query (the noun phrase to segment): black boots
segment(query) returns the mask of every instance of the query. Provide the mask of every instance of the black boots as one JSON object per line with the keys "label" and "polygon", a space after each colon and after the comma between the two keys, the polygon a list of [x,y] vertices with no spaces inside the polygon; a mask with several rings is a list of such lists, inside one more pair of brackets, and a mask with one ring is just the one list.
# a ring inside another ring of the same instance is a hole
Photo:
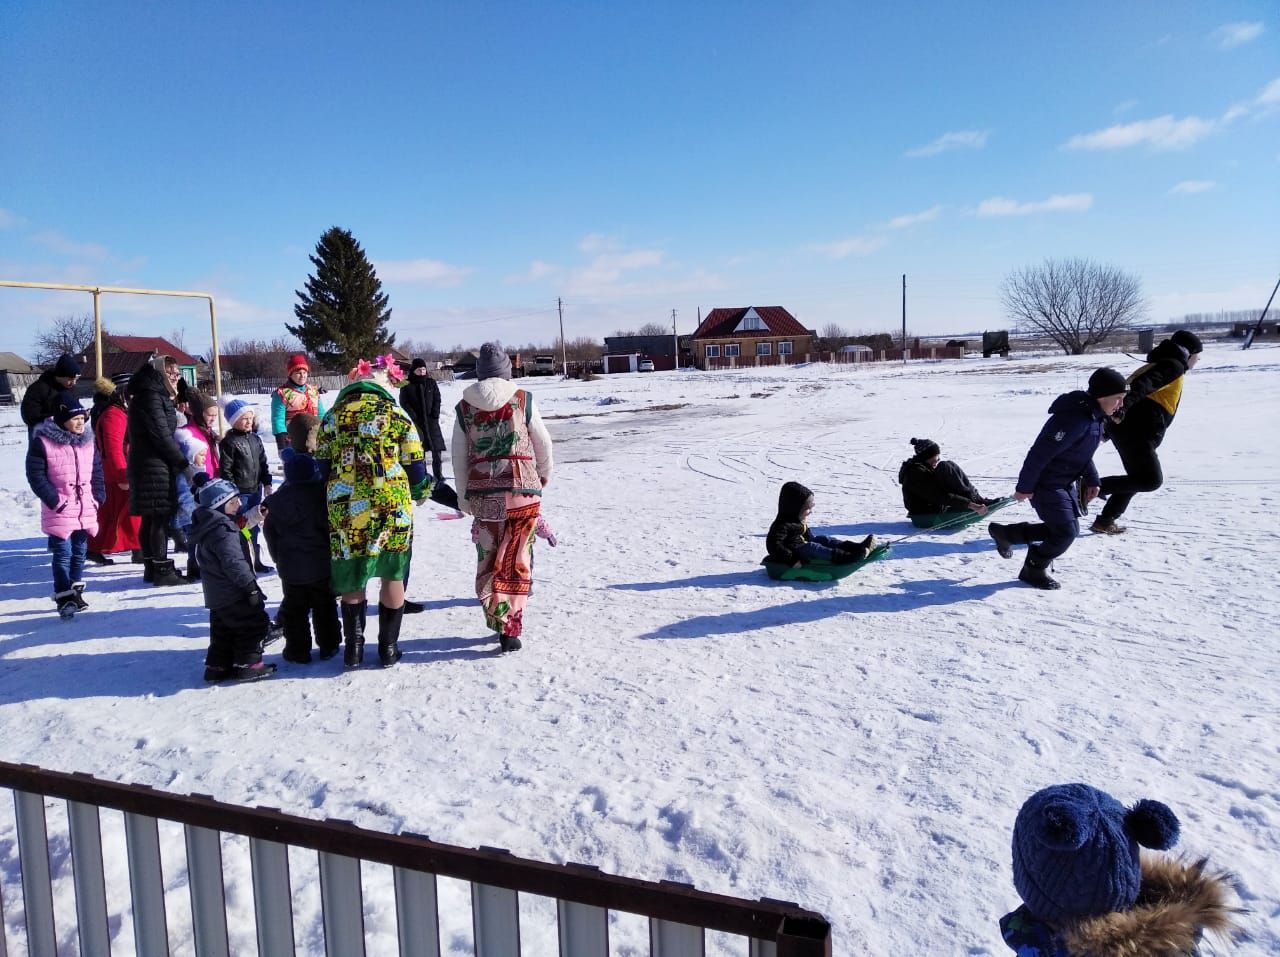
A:
{"label": "black boots", "polygon": [[[173,586],[185,584],[185,579],[177,573],[173,560],[149,560],[147,564],[147,571],[151,574],[150,583],[155,586]],[[143,579],[146,580],[146,572]]]}
{"label": "black boots", "polygon": [[499,635],[500,647],[500,652],[504,654],[520,650],[522,647],[522,643],[518,637],[502,635]]}
{"label": "black boots", "polygon": [[344,665],[349,668],[360,667],[363,662],[364,636],[364,629],[366,617],[366,601],[362,600],[357,605],[344,602],[340,604],[345,649],[344,654]]}
{"label": "black boots", "polygon": [[262,560],[261,547],[256,541],[253,545],[253,565],[255,573],[264,574],[274,572],[274,567],[268,565]]}
{"label": "black boots", "polygon": [[1028,555],[1019,573],[1019,580],[1041,590],[1055,590],[1060,588],[1060,584],[1047,573],[1047,563],[1042,563]]}
{"label": "black boots", "polygon": [[1012,547],[1015,542],[1010,536],[1011,526],[992,522],[988,527],[988,531],[995,544],[1000,557],[1006,559],[1012,558],[1013,552]]}
{"label": "black boots", "polygon": [[398,645],[398,639],[405,607],[391,608],[379,603],[379,620],[378,653],[381,664],[384,668],[393,666],[401,659],[403,654]]}
{"label": "black boots", "polygon": [[189,582],[196,582],[200,581],[200,571],[195,549],[191,548],[188,552],[188,560],[185,579]]}

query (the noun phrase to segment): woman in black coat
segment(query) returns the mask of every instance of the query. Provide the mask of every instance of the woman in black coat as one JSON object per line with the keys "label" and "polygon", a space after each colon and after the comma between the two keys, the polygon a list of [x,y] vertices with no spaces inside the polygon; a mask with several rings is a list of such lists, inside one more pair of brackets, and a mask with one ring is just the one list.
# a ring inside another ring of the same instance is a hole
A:
{"label": "woman in black coat", "polygon": [[148,362],[135,373],[129,383],[127,476],[129,483],[130,513],[140,516],[140,543],[144,561],[144,580],[157,585],[175,585],[184,583],[184,579],[175,572],[173,562],[167,559],[168,525],[177,508],[176,475],[186,472],[190,480],[197,471],[189,463],[174,438],[178,422],[173,392],[164,374]]}
{"label": "woman in black coat", "polygon": [[446,448],[439,422],[441,407],[441,395],[437,383],[429,374],[424,360],[416,357],[412,364],[412,373],[405,385],[401,388],[399,400],[402,407],[409,415],[418,431],[423,446],[431,451],[433,480],[437,483],[443,481],[442,466],[442,453]]}

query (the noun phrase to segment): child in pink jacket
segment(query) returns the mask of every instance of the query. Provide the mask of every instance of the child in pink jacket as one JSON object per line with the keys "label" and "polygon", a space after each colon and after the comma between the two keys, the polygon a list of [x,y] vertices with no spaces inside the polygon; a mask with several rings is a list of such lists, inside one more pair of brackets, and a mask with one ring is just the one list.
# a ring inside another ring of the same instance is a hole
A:
{"label": "child in pink jacket", "polygon": [[62,618],[69,619],[88,606],[82,595],[85,586],[81,578],[90,536],[98,531],[98,507],[106,500],[106,488],[101,461],[97,456],[92,431],[88,424],[88,411],[70,391],[59,394],[56,413],[34,427],[26,459],[26,471],[29,485],[41,502],[41,527],[48,537],[48,549],[52,553],[53,597]]}

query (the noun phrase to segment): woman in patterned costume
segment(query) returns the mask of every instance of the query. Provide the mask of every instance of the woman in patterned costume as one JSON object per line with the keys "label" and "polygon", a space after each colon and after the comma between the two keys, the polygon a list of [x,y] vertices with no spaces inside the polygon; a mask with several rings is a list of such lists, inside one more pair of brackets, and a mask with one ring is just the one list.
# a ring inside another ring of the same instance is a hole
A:
{"label": "woman in patterned costume", "polygon": [[346,667],[359,667],[363,661],[367,581],[380,578],[378,651],[382,667],[389,667],[401,659],[398,638],[404,607],[403,583],[413,531],[412,504],[425,500],[431,488],[416,428],[393,396],[391,385],[404,377],[391,355],[361,361],[349,374],[350,384],[342,389],[329,413],[322,420],[315,456],[326,483],[333,588],[340,595]]}
{"label": "woman in patterned costume", "polygon": [[541,494],[553,471],[552,442],[533,403],[533,395],[511,383],[510,357],[495,343],[484,344],[476,368],[477,382],[467,389],[458,405],[452,445],[453,465],[460,509],[474,516],[472,535],[477,547],[476,592],[483,607],[487,626],[497,633],[502,653],[520,649],[523,613],[532,584],[532,551],[539,514]]}

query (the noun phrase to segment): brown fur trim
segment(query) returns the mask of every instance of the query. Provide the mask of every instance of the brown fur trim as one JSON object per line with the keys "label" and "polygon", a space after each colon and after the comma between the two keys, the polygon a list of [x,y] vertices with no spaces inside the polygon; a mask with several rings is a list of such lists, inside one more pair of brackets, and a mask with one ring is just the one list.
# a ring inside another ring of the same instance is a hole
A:
{"label": "brown fur trim", "polygon": [[104,377],[100,377],[95,380],[94,387],[96,393],[108,396],[112,395],[116,390],[116,385],[109,379]]}
{"label": "brown fur trim", "polygon": [[1189,957],[1196,954],[1199,940],[1206,932],[1227,942],[1239,931],[1235,917],[1241,910],[1231,905],[1233,879],[1226,872],[1208,872],[1206,858],[1192,862],[1177,857],[1144,855],[1142,859],[1142,883],[1138,899],[1132,908],[1078,921],[1062,928],[1061,937],[1069,952],[1097,957]]}

